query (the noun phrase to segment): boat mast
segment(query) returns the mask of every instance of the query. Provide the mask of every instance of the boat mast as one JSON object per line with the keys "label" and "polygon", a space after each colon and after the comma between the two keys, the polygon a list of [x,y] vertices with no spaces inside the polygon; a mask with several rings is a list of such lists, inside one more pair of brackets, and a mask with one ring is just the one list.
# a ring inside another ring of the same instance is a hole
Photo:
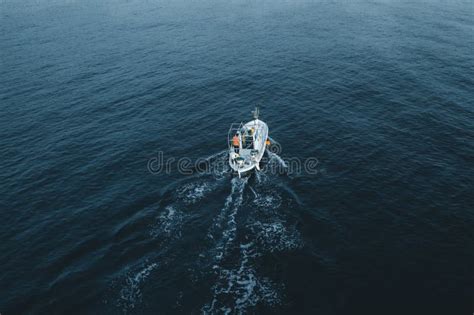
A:
{"label": "boat mast", "polygon": [[258,117],[259,117],[259,108],[257,107],[256,106],[254,111],[252,111],[255,122],[253,123],[256,125]]}

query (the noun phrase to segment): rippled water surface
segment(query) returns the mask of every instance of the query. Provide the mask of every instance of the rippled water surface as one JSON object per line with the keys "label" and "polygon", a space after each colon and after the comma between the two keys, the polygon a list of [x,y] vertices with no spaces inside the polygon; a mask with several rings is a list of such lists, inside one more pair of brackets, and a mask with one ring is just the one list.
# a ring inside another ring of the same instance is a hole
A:
{"label": "rippled water surface", "polygon": [[[474,155],[474,5],[472,1],[407,1],[213,0],[193,1],[83,0],[0,0],[0,314],[118,313],[137,314],[209,313],[367,314],[469,314],[472,310],[474,243],[473,159]],[[269,155],[262,172],[240,179],[231,175],[226,165],[226,136],[230,123],[249,119],[252,107],[261,103],[261,118],[269,124],[270,134],[283,148],[278,155]],[[167,173],[151,174],[147,164],[161,153],[165,159],[188,157],[193,161],[206,158],[216,172],[206,174],[180,175],[175,161]],[[272,172],[283,160],[317,158],[316,172]]]}

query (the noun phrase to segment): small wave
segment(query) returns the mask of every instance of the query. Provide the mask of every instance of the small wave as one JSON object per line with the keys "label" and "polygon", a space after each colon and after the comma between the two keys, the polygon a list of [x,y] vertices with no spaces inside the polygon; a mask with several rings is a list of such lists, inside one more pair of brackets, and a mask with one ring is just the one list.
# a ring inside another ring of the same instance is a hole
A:
{"label": "small wave", "polygon": [[152,263],[147,266],[136,274],[127,276],[124,287],[120,290],[120,298],[119,305],[123,307],[125,312],[128,310],[134,309],[142,300],[141,283],[148,277],[152,271],[158,267],[158,263]]}
{"label": "small wave", "polygon": [[203,182],[189,183],[187,184],[177,190],[178,196],[184,203],[189,204],[193,204],[197,202],[203,198],[206,194],[210,192],[215,188],[215,184],[210,182],[206,182],[202,181]]}
{"label": "small wave", "polygon": [[214,179],[218,180],[222,180],[229,171],[229,167],[227,159],[227,155],[228,151],[227,150],[223,150],[208,157],[202,160],[206,163],[206,166],[204,174],[209,173],[213,175]]}
{"label": "small wave", "polygon": [[150,237],[157,238],[161,236],[180,238],[181,234],[181,227],[185,216],[183,212],[177,209],[173,206],[167,206],[163,212],[158,216],[157,221],[153,226],[150,232]]}
{"label": "small wave", "polygon": [[268,150],[267,150],[269,157],[270,155],[270,159],[269,163],[273,161],[274,160],[278,162],[279,164],[285,168],[287,168],[288,167],[286,163],[279,155]]}
{"label": "small wave", "polygon": [[227,152],[228,154],[228,150],[223,150],[219,152],[218,152],[207,157],[202,160],[209,161],[211,161],[218,158],[222,157],[226,155]]}

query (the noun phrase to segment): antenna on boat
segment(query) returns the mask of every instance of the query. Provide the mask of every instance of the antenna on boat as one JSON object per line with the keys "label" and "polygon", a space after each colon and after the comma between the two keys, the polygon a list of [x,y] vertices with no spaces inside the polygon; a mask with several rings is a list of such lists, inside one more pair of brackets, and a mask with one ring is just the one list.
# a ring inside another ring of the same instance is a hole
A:
{"label": "antenna on boat", "polygon": [[256,106],[254,111],[252,111],[254,119],[257,120],[259,116],[259,108]]}

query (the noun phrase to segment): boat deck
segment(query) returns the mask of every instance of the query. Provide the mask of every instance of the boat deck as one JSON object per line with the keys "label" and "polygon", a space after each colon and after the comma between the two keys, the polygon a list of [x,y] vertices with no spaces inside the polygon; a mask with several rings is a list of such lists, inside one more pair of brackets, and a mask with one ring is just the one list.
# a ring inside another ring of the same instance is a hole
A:
{"label": "boat deck", "polygon": [[[232,169],[240,174],[251,170],[256,167],[259,170],[259,163],[265,151],[265,142],[268,136],[268,127],[263,121],[256,119],[246,123],[232,124],[228,134],[229,154],[229,163]],[[233,144],[233,140],[235,136],[238,136],[239,142],[239,148],[235,148]]]}

